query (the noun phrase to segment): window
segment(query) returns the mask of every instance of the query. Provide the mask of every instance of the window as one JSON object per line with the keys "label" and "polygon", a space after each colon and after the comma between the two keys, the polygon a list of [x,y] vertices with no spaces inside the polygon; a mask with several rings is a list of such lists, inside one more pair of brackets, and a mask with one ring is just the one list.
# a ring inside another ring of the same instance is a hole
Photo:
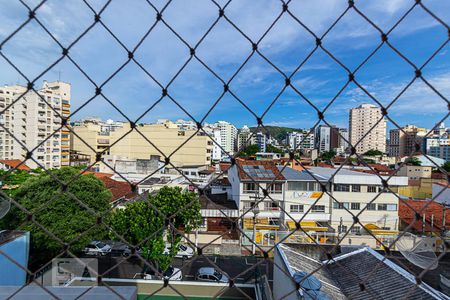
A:
{"label": "window", "polygon": [[386,205],[387,207],[387,211],[397,211],[397,204],[388,204]]}
{"label": "window", "polygon": [[304,210],[304,205],[290,205],[290,212],[303,212]]}
{"label": "window", "polygon": [[301,191],[318,191],[319,185],[315,182],[288,182],[288,190]]}
{"label": "window", "polygon": [[361,190],[361,189],[360,185],[353,185],[351,186],[352,188],[352,192],[360,192]]}
{"label": "window", "polygon": [[347,226],[343,225],[339,225],[338,227],[338,231],[339,233],[343,233],[347,232]]}
{"label": "window", "polygon": [[344,202],[338,203],[339,202],[334,202],[333,204],[333,208],[338,209],[342,209],[346,208],[347,209],[349,208],[349,204],[348,202]]}
{"label": "window", "polygon": [[254,207],[255,206],[255,202],[251,202],[245,201],[244,203],[243,201],[243,206],[245,210],[247,210]]}
{"label": "window", "polygon": [[183,131],[178,131],[178,136],[185,136],[185,132]]}
{"label": "window", "polygon": [[334,187],[334,191],[349,192],[350,190],[350,185],[346,184],[335,184]]}
{"label": "window", "polygon": [[378,210],[381,211],[386,211],[387,209],[387,204],[378,204]]}
{"label": "window", "polygon": [[323,212],[321,213],[325,212],[325,206],[323,205],[313,205],[311,211],[314,212]]}
{"label": "window", "polygon": [[270,218],[269,221],[269,225],[274,226],[279,226],[280,224],[279,219],[277,218]]}
{"label": "window", "polygon": [[250,182],[252,183],[244,183],[243,190],[244,193],[253,193],[258,191],[258,188],[256,183]]}
{"label": "window", "polygon": [[282,193],[282,184],[280,183],[275,183],[273,184],[268,187],[268,191],[271,193]]}
{"label": "window", "polygon": [[351,209],[354,210],[360,210],[360,203],[351,203]]}
{"label": "window", "polygon": [[371,203],[367,204],[367,210],[372,210],[372,211],[376,210],[376,204],[374,203]]}
{"label": "window", "polygon": [[375,186],[367,186],[367,192],[370,193],[376,193],[377,191],[377,187]]}
{"label": "window", "polygon": [[279,208],[278,203],[271,201],[269,202],[264,202],[264,210],[279,210]]}
{"label": "window", "polygon": [[356,234],[360,234],[361,232],[361,228],[360,226],[356,226],[356,225],[351,228],[351,233]]}

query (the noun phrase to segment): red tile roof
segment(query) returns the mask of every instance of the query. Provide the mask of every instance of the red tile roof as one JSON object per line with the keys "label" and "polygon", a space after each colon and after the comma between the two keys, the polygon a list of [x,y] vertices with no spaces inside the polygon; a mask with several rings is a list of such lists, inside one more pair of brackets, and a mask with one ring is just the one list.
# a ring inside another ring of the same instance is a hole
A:
{"label": "red tile roof", "polygon": [[91,174],[100,179],[104,177],[106,177],[110,178],[114,175],[113,174],[107,173],[97,172],[87,171],[82,174]]}
{"label": "red tile roof", "polygon": [[[423,215],[425,215],[425,231],[428,232],[432,231],[437,232],[441,230],[442,226],[444,207],[442,204],[434,202],[430,202],[430,200],[399,200],[399,217],[404,223],[409,224],[414,223],[411,228],[418,232],[422,232],[422,225]],[[450,209],[445,209],[445,223],[447,228],[450,227]],[[424,211],[420,213],[420,219],[414,222],[416,213],[420,211],[427,203],[428,205]],[[431,228],[431,218],[433,215],[433,228]]]}
{"label": "red tile roof", "polygon": [[221,162],[219,164],[220,172],[222,172],[227,173],[227,172],[231,165],[231,163],[227,163]]}
{"label": "red tile roof", "polygon": [[[268,160],[263,160],[259,161],[255,160],[248,160],[237,158],[236,162],[238,166],[239,178],[242,180],[251,180],[266,181],[281,180],[285,180],[285,178],[278,169],[277,165],[274,161]],[[254,167],[258,166],[262,172],[266,171],[270,171],[274,175],[270,177],[260,177],[253,175],[249,176],[244,170],[244,166],[254,166]]]}
{"label": "red tile roof", "polygon": [[18,159],[14,159],[12,160],[0,160],[0,163],[4,164],[12,168],[16,168],[16,166],[18,170],[22,170],[29,171],[32,169],[29,167],[24,163],[22,163],[23,161]]}
{"label": "red tile roof", "polygon": [[133,193],[130,184],[126,182],[117,181],[106,176],[102,176],[104,177],[98,177],[105,185],[111,192],[113,195],[111,202],[114,202],[122,198],[124,198],[128,199],[136,195]]}

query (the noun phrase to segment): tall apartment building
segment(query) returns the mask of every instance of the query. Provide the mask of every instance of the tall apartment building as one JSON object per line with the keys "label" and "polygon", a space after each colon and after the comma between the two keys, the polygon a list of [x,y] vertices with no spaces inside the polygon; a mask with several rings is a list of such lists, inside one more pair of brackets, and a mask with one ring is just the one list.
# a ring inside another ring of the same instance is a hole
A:
{"label": "tall apartment building", "polygon": [[[428,131],[427,129],[423,128],[419,128],[413,125],[407,125],[401,129],[393,129],[389,131],[389,143],[388,152],[389,156],[395,157],[399,157],[408,156],[420,152],[421,145],[424,138]],[[416,148],[416,144],[420,145],[418,150]]]}
{"label": "tall apartment building", "polygon": [[255,134],[254,134],[252,138],[253,140],[252,144],[258,145],[260,153],[261,152],[266,152],[267,144],[267,138],[265,134],[262,132],[260,131]]}
{"label": "tall apartment building", "polygon": [[237,137],[237,150],[240,151],[252,144],[252,135],[250,130],[245,124],[239,131]]}
{"label": "tall apartment building", "polygon": [[[220,138],[221,143],[220,144],[224,151],[226,151],[228,154],[233,155],[235,150],[237,134],[237,130],[235,126],[232,124],[228,122],[224,121],[219,121],[214,124],[214,127],[220,130],[221,140]],[[222,153],[222,156],[226,155],[226,153]]]}
{"label": "tall apartment building", "polygon": [[344,128],[339,128],[338,131],[339,131],[338,142],[338,146],[336,150],[337,154],[341,154],[345,153],[348,148],[349,144],[348,145],[349,138],[349,134],[348,129]]}
{"label": "tall apartment building", "polygon": [[435,128],[432,135],[424,138],[422,142],[423,151],[428,155],[440,158],[450,162],[450,130],[446,129],[444,124],[442,122],[439,127]]}
{"label": "tall apartment building", "polygon": [[47,168],[56,168],[69,165],[70,135],[67,128],[59,129],[61,125],[61,117],[65,118],[69,118],[70,114],[70,108],[71,88],[70,84],[58,81],[56,82],[48,82],[44,81],[43,86],[37,93],[33,91],[28,92],[25,87],[17,85],[0,87],[0,109],[2,110],[8,107],[0,116],[0,122],[6,129],[0,127],[0,159],[25,159],[27,150],[31,151],[39,145],[41,145],[33,151],[33,157],[37,162],[30,159],[25,163],[32,168],[36,168],[40,166]]}
{"label": "tall apartment building", "polygon": [[289,145],[289,149],[292,150],[309,150],[314,149],[315,141],[315,136],[314,132],[309,132],[309,130],[304,130],[300,132],[298,132],[294,131],[287,134],[287,144]]}
{"label": "tall apartment building", "polygon": [[[106,128],[104,122],[91,120],[74,124],[73,129],[77,136],[73,135],[71,142],[72,150],[91,157],[91,163],[95,163],[96,155],[86,144],[88,144],[98,153],[103,152],[111,157],[116,157],[132,159],[148,159],[152,156],[160,156],[163,161],[165,156],[171,155],[170,160],[177,167],[197,165],[209,165],[211,161],[213,142],[210,137],[195,130],[180,130],[176,124],[166,120],[164,123],[138,125],[139,134],[136,130],[127,133],[131,130],[130,123],[121,123],[123,126],[114,126],[111,131],[101,129]],[[81,139],[87,143],[82,143]]]}
{"label": "tall apartment building", "polygon": [[370,104],[363,104],[356,108],[351,108],[349,116],[349,136],[351,145],[355,147],[357,153],[362,154],[370,150],[378,150],[384,153],[386,150],[386,121],[382,115],[381,108]]}
{"label": "tall apartment building", "polygon": [[320,125],[316,128],[316,132],[315,139],[316,147],[319,151],[320,153],[325,152],[327,152],[338,148],[339,142],[339,130],[337,127],[333,126],[324,125]]}

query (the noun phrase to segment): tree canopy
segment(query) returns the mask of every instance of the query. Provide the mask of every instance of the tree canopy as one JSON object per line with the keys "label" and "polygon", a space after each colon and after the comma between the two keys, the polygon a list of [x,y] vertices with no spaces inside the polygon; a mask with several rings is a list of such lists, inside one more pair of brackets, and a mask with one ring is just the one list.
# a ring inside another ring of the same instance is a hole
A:
{"label": "tree canopy", "polygon": [[372,150],[369,150],[362,154],[365,156],[382,156],[383,154],[383,152],[375,149],[370,149]]}
{"label": "tree canopy", "polygon": [[239,157],[246,157],[255,156],[257,152],[261,151],[260,150],[258,145],[254,144],[247,146],[246,148],[240,151],[239,152],[237,155]]}
{"label": "tree canopy", "polygon": [[329,161],[334,157],[336,156],[336,152],[333,150],[329,150],[331,151],[323,152],[320,156],[320,160],[325,161]]}
{"label": "tree canopy", "polygon": [[406,163],[414,166],[421,166],[421,161],[416,157],[410,157],[405,160]]}
{"label": "tree canopy", "polygon": [[277,147],[270,144],[267,144],[266,148],[266,152],[273,153],[283,154],[284,153],[283,150]]}
{"label": "tree canopy", "polygon": [[[158,269],[165,270],[169,267],[177,251],[179,242],[181,241],[181,234],[177,231],[182,229],[185,233],[189,233],[201,225],[200,203],[197,195],[191,192],[183,191],[178,187],[169,187],[165,186],[155,195],[149,195],[147,199],[130,203],[126,205],[125,209],[119,209],[114,211],[111,217],[110,223],[113,229],[130,243],[134,245],[138,245],[144,250],[143,254],[145,258],[155,263]],[[164,255],[165,242],[172,243],[171,253]]]}
{"label": "tree canopy", "polygon": [[450,162],[448,161],[444,163],[442,167],[445,171],[450,172]]}
{"label": "tree canopy", "polygon": [[[12,198],[31,213],[34,220],[64,243],[69,243],[69,250],[73,252],[84,248],[91,240],[104,238],[107,234],[106,228],[97,225],[97,214],[102,215],[108,213],[110,206],[111,193],[101,181],[92,175],[79,175],[79,171],[70,167],[64,167],[57,170],[52,170],[51,173],[62,182],[66,184],[66,188],[46,172],[36,176],[30,176],[19,188]],[[19,229],[31,232],[31,255],[36,259],[30,263],[46,262],[63,251],[63,245],[37,225],[30,221],[30,217],[13,205],[12,209],[5,218],[0,221],[0,225],[5,229]],[[86,206],[93,210],[92,212],[85,208],[76,201],[74,197],[78,199]]]}

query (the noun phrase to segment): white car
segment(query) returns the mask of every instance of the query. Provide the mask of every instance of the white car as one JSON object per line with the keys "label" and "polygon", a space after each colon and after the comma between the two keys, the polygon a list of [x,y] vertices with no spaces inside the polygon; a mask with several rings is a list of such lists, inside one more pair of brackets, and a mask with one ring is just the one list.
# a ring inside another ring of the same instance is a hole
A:
{"label": "white car", "polygon": [[100,256],[100,255],[104,256],[110,253],[111,253],[111,246],[100,241],[92,241],[91,243],[86,246],[83,252],[87,255],[93,255]]}
{"label": "white car", "polygon": [[[163,275],[163,279],[167,279],[170,281],[174,280],[177,281],[181,281],[183,277],[181,269],[170,266],[166,271],[162,273]],[[162,279],[160,278],[162,277],[155,275],[153,270],[148,269],[143,273],[136,273],[133,278],[134,279],[156,280]]]}
{"label": "white car", "polygon": [[[194,254],[194,249],[188,246],[181,244],[180,243],[178,247],[178,251],[175,256],[175,257],[179,258],[183,258],[186,259],[191,258]],[[169,254],[171,250],[172,245],[168,243],[167,243],[164,250],[163,254]]]}
{"label": "white car", "polygon": [[196,279],[200,281],[216,282],[223,283],[228,283],[229,279],[227,275],[223,274],[212,267],[203,267],[198,270],[196,275]]}

